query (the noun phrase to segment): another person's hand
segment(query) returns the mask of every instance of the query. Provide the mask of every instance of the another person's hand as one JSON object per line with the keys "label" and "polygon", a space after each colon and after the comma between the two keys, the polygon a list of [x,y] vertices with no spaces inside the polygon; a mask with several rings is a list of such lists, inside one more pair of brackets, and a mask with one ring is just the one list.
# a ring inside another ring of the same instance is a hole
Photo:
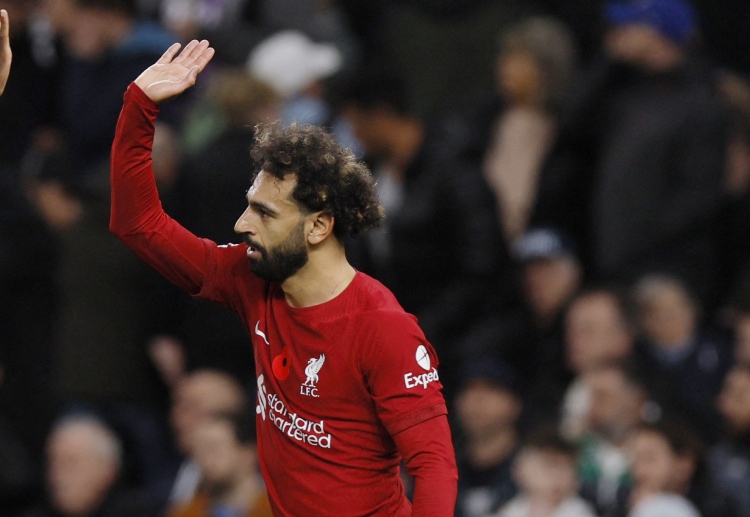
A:
{"label": "another person's hand", "polygon": [[135,80],[135,84],[140,87],[153,102],[158,103],[180,94],[195,84],[197,76],[204,68],[214,55],[214,51],[206,40],[201,41],[193,40],[177,55],[181,45],[175,42],[156,63],[148,68]]}
{"label": "another person's hand", "polygon": [[12,58],[12,54],[10,45],[9,26],[9,18],[8,13],[4,8],[0,12],[0,96],[3,93],[7,82],[10,70]]}

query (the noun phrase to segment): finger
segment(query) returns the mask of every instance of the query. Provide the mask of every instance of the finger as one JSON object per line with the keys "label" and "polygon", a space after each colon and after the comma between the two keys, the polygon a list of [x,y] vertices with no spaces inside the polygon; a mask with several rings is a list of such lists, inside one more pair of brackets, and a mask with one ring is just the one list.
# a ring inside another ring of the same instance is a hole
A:
{"label": "finger", "polygon": [[193,51],[197,47],[199,43],[197,40],[191,40],[184,48],[174,60],[173,62],[184,66],[186,62],[188,62]]}
{"label": "finger", "polygon": [[208,47],[202,51],[200,55],[196,57],[193,67],[198,69],[197,72],[202,72],[205,67],[208,63],[213,57],[215,53],[215,49]]}
{"label": "finger", "polygon": [[0,39],[3,45],[9,44],[9,17],[7,11],[3,8],[0,12]]}
{"label": "finger", "polygon": [[167,64],[171,62],[174,57],[177,53],[181,46],[181,43],[174,43],[169,47],[157,62],[159,64]]}
{"label": "finger", "polygon": [[182,64],[187,67],[191,68],[196,65],[197,61],[202,53],[208,48],[209,44],[207,40],[202,40],[191,50],[190,54],[186,56],[185,60]]}

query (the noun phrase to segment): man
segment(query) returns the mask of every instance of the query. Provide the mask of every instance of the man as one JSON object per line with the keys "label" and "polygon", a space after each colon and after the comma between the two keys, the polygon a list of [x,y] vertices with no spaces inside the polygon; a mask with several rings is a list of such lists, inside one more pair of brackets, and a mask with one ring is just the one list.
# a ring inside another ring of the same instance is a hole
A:
{"label": "man", "polygon": [[172,505],[184,504],[192,498],[201,479],[201,468],[193,459],[194,455],[192,438],[196,429],[202,421],[218,414],[239,412],[250,405],[247,395],[239,382],[230,375],[218,370],[202,369],[186,374],[178,380],[173,390],[173,398],[170,414],[170,419],[176,445],[179,452],[186,458],[182,463],[172,484],[169,502]]}
{"label": "man", "polygon": [[170,517],[209,517],[222,515],[241,517],[270,517],[271,511],[264,484],[258,469],[254,420],[256,415],[243,411],[235,413],[226,413],[214,415],[205,419],[197,425],[193,437],[193,457],[202,472],[201,486],[197,494],[186,504],[173,507],[169,512]]}
{"label": "man", "polygon": [[[554,199],[539,198],[539,206],[559,206],[555,220],[566,221],[581,210],[570,210],[570,206],[587,207],[586,223],[571,229],[570,222],[563,224],[579,242],[589,244],[590,255],[583,261],[593,267],[589,273],[602,281],[630,283],[645,273],[656,271],[682,276],[710,309],[717,300],[717,220],[722,204],[721,184],[727,138],[726,111],[715,92],[714,75],[693,53],[698,34],[698,18],[689,3],[683,0],[607,1],[604,9],[607,26],[603,43],[603,54],[576,87],[566,107],[568,114],[560,135],[572,157],[570,172],[570,180],[559,181],[559,196]],[[566,204],[556,204],[580,185],[591,185]],[[563,170],[549,171],[564,178]]]}
{"label": "man", "polygon": [[579,479],[581,483],[581,494],[596,508],[599,515],[608,516],[617,515],[619,499],[629,485],[629,465],[625,443],[628,434],[646,417],[652,418],[659,408],[649,400],[644,381],[634,364],[626,361],[598,365],[584,375],[583,382],[589,394],[588,406],[585,416],[585,428],[578,443],[579,457]]}
{"label": "man", "polygon": [[156,515],[156,511],[140,498],[122,491],[118,485],[122,467],[122,444],[112,430],[99,420],[91,416],[78,415],[65,418],[54,426],[47,444],[47,480],[52,511],[51,515],[55,517],[116,517]]}
{"label": "man", "polygon": [[462,382],[455,401],[456,416],[461,439],[458,455],[459,489],[455,517],[476,517],[486,515],[498,509],[516,494],[517,488],[512,473],[512,467],[519,445],[519,421],[522,411],[522,404],[515,373],[503,363],[487,357],[466,362],[462,370]]}
{"label": "man", "polygon": [[736,515],[744,517],[750,516],[750,493],[747,489],[750,484],[750,363],[739,362],[729,371],[718,399],[718,407],[724,421],[726,432],[722,440],[708,451],[706,460],[709,476],[713,481],[712,492],[708,501],[711,508],[729,501],[736,507]]}
{"label": "man", "polygon": [[9,18],[6,10],[2,9],[0,12],[0,96],[3,93],[6,85],[10,70],[12,58],[12,52],[10,47],[9,26]]}
{"label": "man", "polygon": [[[369,171],[322,130],[313,126],[259,127],[252,155],[256,164],[247,195],[248,207],[234,226],[244,244],[220,246],[190,233],[162,212],[150,164],[153,129],[159,103],[189,89],[215,52],[204,42],[191,41],[178,56],[179,44],[175,44],[128,88],[112,151],[112,201],[111,230],[165,276],[190,293],[226,305],[241,316],[255,344],[259,457],[274,515],[342,515],[451,516],[456,497],[456,466],[434,352],[416,323],[382,285],[351,267],[346,258],[343,239],[375,227],[384,216]],[[401,458],[415,481],[413,512],[398,474]]]}

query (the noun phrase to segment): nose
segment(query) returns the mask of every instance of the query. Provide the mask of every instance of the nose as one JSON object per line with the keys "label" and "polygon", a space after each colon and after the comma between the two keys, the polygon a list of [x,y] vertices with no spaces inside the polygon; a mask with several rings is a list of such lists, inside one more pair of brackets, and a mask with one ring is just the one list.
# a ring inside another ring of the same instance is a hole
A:
{"label": "nose", "polygon": [[235,224],[234,229],[235,233],[240,234],[248,233],[254,236],[257,232],[257,228],[251,223],[251,211],[249,206],[238,219]]}

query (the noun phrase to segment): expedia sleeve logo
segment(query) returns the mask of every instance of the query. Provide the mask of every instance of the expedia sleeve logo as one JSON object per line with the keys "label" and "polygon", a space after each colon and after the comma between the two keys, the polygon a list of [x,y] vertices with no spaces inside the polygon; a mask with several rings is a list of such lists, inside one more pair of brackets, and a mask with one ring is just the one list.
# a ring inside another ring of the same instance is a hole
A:
{"label": "expedia sleeve logo", "polygon": [[404,375],[405,385],[407,389],[411,389],[421,385],[425,390],[429,383],[440,380],[436,368],[431,368],[431,362],[429,354],[426,347],[423,345],[419,345],[416,351],[415,358],[417,363],[426,373],[421,373],[415,374],[410,372]]}

